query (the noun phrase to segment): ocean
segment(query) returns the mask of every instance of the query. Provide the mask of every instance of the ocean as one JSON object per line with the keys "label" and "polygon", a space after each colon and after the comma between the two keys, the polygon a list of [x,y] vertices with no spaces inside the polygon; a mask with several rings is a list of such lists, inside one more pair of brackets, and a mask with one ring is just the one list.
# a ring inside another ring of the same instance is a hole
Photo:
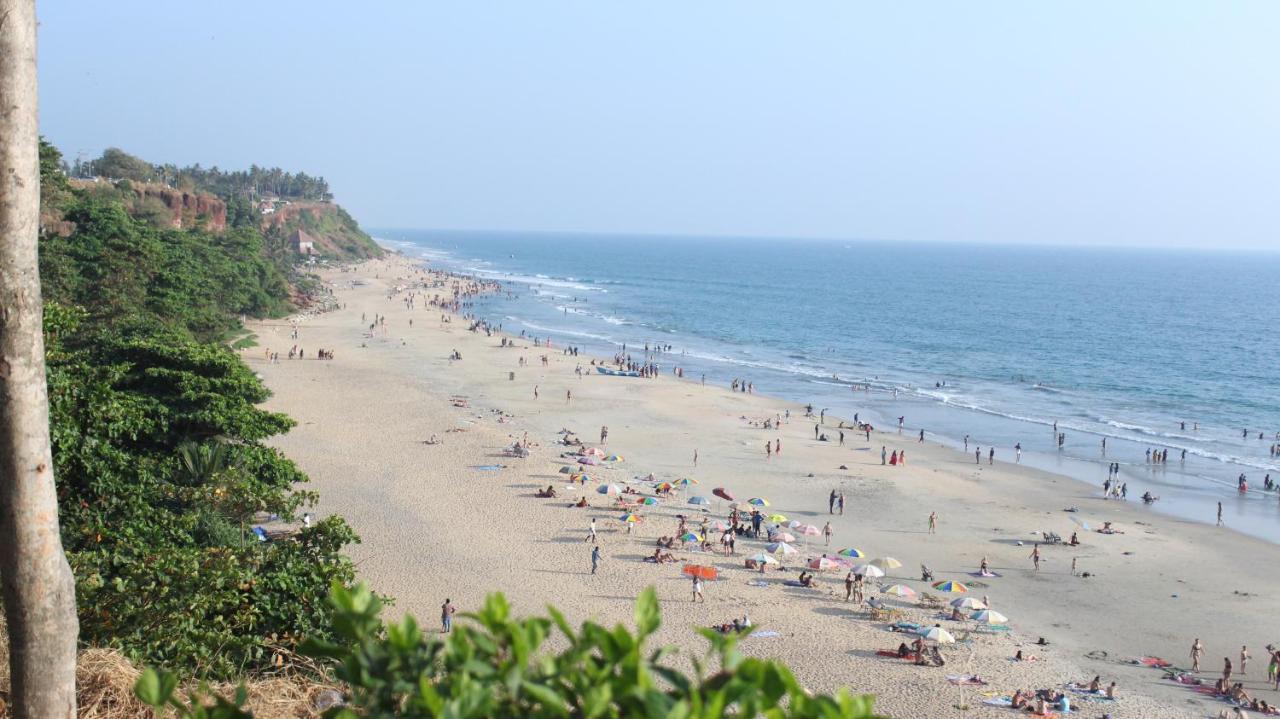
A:
{"label": "ocean", "polygon": [[[375,233],[381,242],[443,268],[502,281],[511,293],[480,298],[473,312],[510,332],[534,335],[610,357],[624,344],[635,357],[646,347],[672,346],[655,360],[666,370],[679,365],[687,378],[727,386],[734,377],[753,382],[757,391],[894,429],[902,416],[906,432],[957,446],[995,447],[997,460],[1011,461],[1020,442],[1022,463],[1091,482],[1099,496],[1109,462],[1119,462],[1131,502],[1147,491],[1160,497],[1152,510],[1212,523],[1221,500],[1227,526],[1280,543],[1280,491],[1262,492],[1265,474],[1280,482],[1280,460],[1270,450],[1280,439],[1280,254],[1166,250],[531,233],[386,230]],[[1147,450],[1169,450],[1168,464],[1147,463]],[[1250,491],[1236,490],[1243,473]]]}

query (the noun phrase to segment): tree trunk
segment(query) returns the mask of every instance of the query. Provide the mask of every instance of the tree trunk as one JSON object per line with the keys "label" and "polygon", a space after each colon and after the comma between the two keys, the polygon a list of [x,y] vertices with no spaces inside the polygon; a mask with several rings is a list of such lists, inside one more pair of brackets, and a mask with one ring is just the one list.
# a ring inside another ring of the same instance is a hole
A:
{"label": "tree trunk", "polygon": [[0,580],[9,636],[12,715],[24,719],[73,717],[75,713],[75,669],[78,627],[72,574],[62,549],[50,445],[38,259],[40,179],[38,157],[36,50],[36,22],[34,0],[0,0]]}

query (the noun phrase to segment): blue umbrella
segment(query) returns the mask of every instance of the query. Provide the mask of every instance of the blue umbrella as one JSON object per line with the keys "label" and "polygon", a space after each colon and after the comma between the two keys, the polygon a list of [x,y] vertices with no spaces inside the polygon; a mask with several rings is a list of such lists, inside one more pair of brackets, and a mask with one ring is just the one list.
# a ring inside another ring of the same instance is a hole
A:
{"label": "blue umbrella", "polygon": [[689,504],[698,505],[705,505],[709,504],[709,500],[702,496],[693,496],[688,501]]}

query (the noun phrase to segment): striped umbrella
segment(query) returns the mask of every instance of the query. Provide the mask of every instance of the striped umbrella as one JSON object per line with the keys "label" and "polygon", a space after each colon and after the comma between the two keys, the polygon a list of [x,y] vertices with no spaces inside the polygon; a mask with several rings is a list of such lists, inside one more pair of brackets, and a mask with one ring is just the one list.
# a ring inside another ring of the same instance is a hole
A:
{"label": "striped umbrella", "polygon": [[833,559],[826,557],[820,557],[809,560],[807,566],[811,569],[819,571],[827,571],[841,569],[841,564]]}
{"label": "striped umbrella", "polygon": [[698,484],[698,480],[686,477],[678,479],[675,483],[678,486],[687,487],[693,484]]}
{"label": "striped umbrella", "polygon": [[621,455],[614,454],[603,458],[603,461],[608,462],[620,462],[625,461]]}
{"label": "striped umbrella", "polygon": [[853,558],[864,558],[868,555],[861,550],[854,548],[845,548],[836,553],[842,556]]}
{"label": "striped umbrella", "polygon": [[993,610],[987,609],[975,613],[971,618],[979,623],[991,625],[1000,625],[1005,624],[1009,621],[1007,616]]}
{"label": "striped umbrella", "polygon": [[702,542],[702,537],[695,533],[690,532],[686,532],[678,537],[679,540],[683,542]]}
{"label": "striped umbrella", "polygon": [[658,491],[668,491],[673,489],[673,485],[668,482],[663,482],[656,485],[655,488]]}
{"label": "striped umbrella", "polygon": [[940,627],[929,627],[920,629],[920,636],[927,640],[934,641],[940,644],[950,644],[955,642],[955,638],[946,630]]}
{"label": "striped umbrella", "polygon": [[767,507],[771,505],[768,500],[764,498],[758,497],[748,498],[747,503],[754,506],[758,506]]}
{"label": "striped umbrella", "polygon": [[776,542],[765,545],[766,551],[775,554],[792,555],[798,553],[798,550],[785,542]]}
{"label": "striped umbrella", "polygon": [[651,506],[658,505],[660,501],[655,498],[651,497],[646,497],[640,501],[640,503],[647,506]]}
{"label": "striped umbrella", "polygon": [[955,593],[959,594],[968,592],[968,588],[961,583],[948,580],[936,582],[932,585],[933,589],[946,593]]}
{"label": "striped umbrella", "polygon": [[879,578],[884,576],[884,571],[876,566],[869,564],[860,564],[853,567],[851,571],[855,574],[864,576],[870,578]]}
{"label": "striped umbrella", "polygon": [[641,521],[641,517],[633,512],[628,512],[619,518],[620,521],[628,523],[636,523]]}
{"label": "striped umbrella", "polygon": [[981,600],[975,597],[963,597],[952,600],[949,605],[961,609],[973,609],[982,610],[987,609],[987,605]]}
{"label": "striped umbrella", "polygon": [[882,593],[904,598],[911,598],[916,597],[918,593],[913,589],[905,585],[899,584],[895,584],[881,589]]}
{"label": "striped umbrella", "polygon": [[821,530],[815,526],[810,524],[802,524],[793,528],[800,532],[804,536],[817,536],[821,534]]}
{"label": "striped umbrella", "polygon": [[622,489],[616,484],[604,484],[597,488],[597,493],[608,495],[619,495],[622,493]]}
{"label": "striped umbrella", "polygon": [[771,537],[774,542],[794,542],[796,537],[786,532],[780,532],[775,534]]}

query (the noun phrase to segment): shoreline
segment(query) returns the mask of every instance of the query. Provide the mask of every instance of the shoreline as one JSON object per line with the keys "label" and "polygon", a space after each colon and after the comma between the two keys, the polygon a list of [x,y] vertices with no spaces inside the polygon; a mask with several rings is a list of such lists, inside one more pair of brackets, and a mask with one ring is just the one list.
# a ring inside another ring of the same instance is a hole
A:
{"label": "shoreline", "polygon": [[[300,322],[303,346],[336,349],[335,361],[264,363],[253,349],[243,353],[276,394],[267,405],[291,413],[301,424],[276,444],[312,476],[324,510],[346,515],[366,542],[352,549],[363,576],[427,622],[443,597],[425,596],[424,587],[449,587],[450,597],[470,607],[488,590],[504,590],[523,611],[554,601],[575,621],[589,616],[625,622],[638,587],[654,583],[662,597],[665,623],[661,638],[691,649],[702,645],[687,629],[726,620],[748,609],[756,623],[783,631],[781,639],[744,641],[743,650],[784,658],[807,685],[825,688],[844,685],[880,695],[879,709],[896,716],[949,713],[960,695],[978,717],[1010,714],[978,703],[979,691],[1047,686],[1104,672],[1119,679],[1123,700],[1108,709],[1115,716],[1185,716],[1189,698],[1215,713],[1219,707],[1146,669],[1083,657],[1097,648],[1116,656],[1158,654],[1179,664],[1193,635],[1169,632],[1197,606],[1207,616],[1198,633],[1216,655],[1248,642],[1261,667],[1262,632],[1271,616],[1256,598],[1275,596],[1276,579],[1247,576],[1267,542],[1084,495],[1075,481],[1018,465],[975,466],[944,445],[877,431],[873,445],[908,450],[909,465],[882,468],[877,454],[815,442],[789,402],[661,377],[651,380],[573,375],[573,361],[545,348],[498,349],[498,339],[467,333],[461,319],[440,326],[435,308],[408,309],[385,295],[387,281],[370,276],[366,286],[334,289],[348,307]],[[1014,622],[1011,636],[981,637],[968,658],[958,649],[945,671],[890,664],[868,652],[900,641],[825,592],[843,592],[837,577],[821,577],[819,591],[745,585],[748,574],[722,556],[708,557],[727,577],[708,586],[708,605],[690,605],[677,569],[638,562],[658,534],[671,533],[674,523],[663,506],[637,537],[602,531],[608,576],[593,585],[582,549],[587,517],[596,516],[603,530],[618,526],[607,507],[568,511],[562,502],[531,499],[533,488],[560,482],[550,441],[561,427],[570,426],[586,439],[597,424],[610,425],[610,446],[628,458],[616,475],[695,473],[704,494],[716,485],[768,495],[780,512],[816,524],[832,519],[838,546],[858,546],[876,555],[893,554],[907,566],[890,574],[919,589],[915,564],[925,560],[940,578],[963,580],[985,554],[1002,577],[983,590]],[[1046,569],[1034,574],[1025,558],[1037,529],[1065,532],[1064,502],[1078,505],[1091,521],[1114,521],[1125,536],[1086,535],[1077,555],[1097,577],[1085,580],[1064,574],[1067,548],[1045,547]],[[765,463],[760,445],[766,435],[736,418],[766,415],[792,408],[794,421],[780,429],[784,455]],[[526,431],[541,445],[528,460],[490,459],[512,437]],[[337,277],[413,271],[404,257],[326,274]],[[1051,640],[1042,662],[1012,665],[1006,658],[1039,635]],[[361,340],[360,311],[385,313],[392,328],[386,336]],[[825,494],[838,486],[853,499],[844,519],[823,514]],[[991,678],[989,688],[951,687],[941,675],[964,671]],[[283,326],[257,322],[262,344],[288,344]],[[930,506],[941,513],[940,534],[931,538],[923,529]],[[516,367],[516,356],[545,354],[548,366]],[[531,376],[544,385],[540,400],[527,395]],[[453,394],[468,394],[468,411],[447,403]],[[1197,567],[1173,591],[1164,586],[1189,567]],[[445,438],[445,445],[421,446],[432,432]],[[444,357],[458,348],[466,359],[450,364]],[[699,469],[689,466],[693,447],[701,451]],[[510,466],[496,472],[476,468],[492,462]],[[1234,579],[1245,596],[1224,589]],[[499,524],[478,531],[466,522]]]}

